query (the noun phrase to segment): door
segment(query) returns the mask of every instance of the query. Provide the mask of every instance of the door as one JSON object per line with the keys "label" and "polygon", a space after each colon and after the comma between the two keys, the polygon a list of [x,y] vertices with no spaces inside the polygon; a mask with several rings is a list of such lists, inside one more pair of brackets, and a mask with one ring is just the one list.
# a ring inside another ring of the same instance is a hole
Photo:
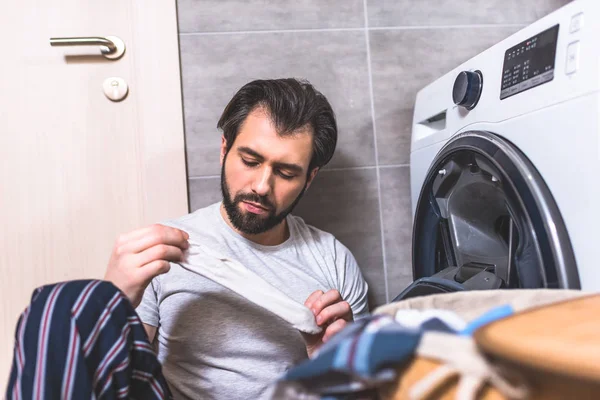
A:
{"label": "door", "polygon": [[[140,1],[108,0],[102,1],[58,0],[56,1],[4,2],[0,18],[0,36],[3,40],[0,74],[0,148],[2,162],[0,172],[0,297],[0,386],[3,394],[9,371],[16,320],[28,302],[33,288],[47,283],[78,278],[102,278],[114,242],[118,234],[155,222],[185,214],[188,210],[175,1]],[[124,42],[125,52],[118,60],[103,56],[99,45],[58,47],[50,46],[50,38],[116,36]],[[102,90],[106,78],[122,78],[107,81],[110,90],[116,82],[125,82],[129,88],[128,96],[118,102],[110,100]]]}

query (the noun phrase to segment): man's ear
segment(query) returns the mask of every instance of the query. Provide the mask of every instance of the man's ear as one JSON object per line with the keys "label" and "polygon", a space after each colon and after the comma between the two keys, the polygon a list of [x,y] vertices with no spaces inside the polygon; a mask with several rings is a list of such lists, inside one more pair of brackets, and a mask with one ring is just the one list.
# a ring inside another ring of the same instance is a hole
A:
{"label": "man's ear", "polygon": [[225,137],[223,136],[222,135],[222,139],[220,151],[220,164],[222,167],[224,160],[224,159],[227,153],[227,141]]}
{"label": "man's ear", "polygon": [[307,180],[306,187],[305,191],[306,190],[309,188],[317,174],[319,170],[319,167],[315,167],[310,173],[308,178]]}

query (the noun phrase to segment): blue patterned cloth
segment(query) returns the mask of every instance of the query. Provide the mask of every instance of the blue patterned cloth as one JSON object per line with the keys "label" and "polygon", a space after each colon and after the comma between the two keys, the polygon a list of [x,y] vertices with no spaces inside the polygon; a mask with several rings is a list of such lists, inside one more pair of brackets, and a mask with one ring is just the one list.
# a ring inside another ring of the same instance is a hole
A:
{"label": "blue patterned cloth", "polygon": [[360,392],[376,387],[382,383],[396,379],[397,369],[411,360],[422,336],[426,332],[436,331],[451,334],[470,335],[477,327],[512,314],[512,307],[504,306],[489,311],[468,325],[453,313],[441,310],[430,310],[423,312],[412,310],[399,311],[395,318],[388,315],[378,315],[362,319],[349,325],[323,346],[314,358],[306,361],[289,370],[281,379],[281,384],[294,383],[309,392],[319,394],[328,399],[339,399],[346,398],[344,394]]}
{"label": "blue patterned cloth", "polygon": [[6,399],[122,399],[126,398],[149,399],[164,399],[172,397],[156,357],[139,318],[128,299],[112,283],[95,280],[81,280],[44,286],[35,290],[30,304],[19,319],[16,330],[13,363],[6,394]]}

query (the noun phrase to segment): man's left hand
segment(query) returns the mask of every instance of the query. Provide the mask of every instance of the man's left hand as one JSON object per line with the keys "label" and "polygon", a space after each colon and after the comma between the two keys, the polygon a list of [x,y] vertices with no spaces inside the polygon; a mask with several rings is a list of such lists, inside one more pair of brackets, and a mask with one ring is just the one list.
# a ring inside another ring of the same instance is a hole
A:
{"label": "man's left hand", "polygon": [[340,294],[337,290],[332,289],[325,293],[320,290],[313,292],[303,304],[313,312],[316,319],[317,325],[323,328],[321,333],[313,335],[302,333],[307,347],[308,356],[311,357],[318,348],[346,326],[348,322],[353,321],[353,315],[349,303],[343,300]]}

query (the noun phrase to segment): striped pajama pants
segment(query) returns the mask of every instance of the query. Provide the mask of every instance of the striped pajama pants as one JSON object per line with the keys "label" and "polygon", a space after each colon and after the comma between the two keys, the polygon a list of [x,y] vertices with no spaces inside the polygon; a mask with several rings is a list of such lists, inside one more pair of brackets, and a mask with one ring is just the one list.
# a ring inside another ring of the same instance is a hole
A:
{"label": "striped pajama pants", "polygon": [[171,395],[160,365],[150,344],[140,319],[128,299],[110,282],[95,280],[81,280],[60,283],[41,287],[34,291],[31,303],[19,318],[16,329],[13,362],[6,394],[6,399],[169,399]]}

